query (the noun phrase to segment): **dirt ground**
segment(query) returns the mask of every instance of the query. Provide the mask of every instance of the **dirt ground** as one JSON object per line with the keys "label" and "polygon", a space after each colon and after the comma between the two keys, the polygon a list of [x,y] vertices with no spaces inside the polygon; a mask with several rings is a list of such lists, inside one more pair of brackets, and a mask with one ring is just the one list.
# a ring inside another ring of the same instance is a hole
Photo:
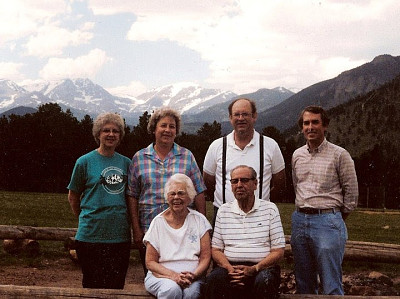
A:
{"label": "dirt ground", "polygon": [[[0,284],[5,285],[39,286],[58,287],[67,287],[80,288],[82,276],[79,265],[67,257],[56,260],[43,260],[39,267],[25,266],[4,266],[0,267]],[[388,281],[382,280],[382,278],[374,279],[367,273],[355,273],[351,275],[344,275],[343,279],[346,294],[359,295],[384,295],[388,296],[399,295],[399,287],[394,288],[394,285],[400,285],[400,276]],[[139,287],[143,288],[144,273],[140,264],[138,265],[131,263],[126,277],[125,290],[132,290]],[[283,293],[294,293],[295,289],[294,276],[292,271],[283,269],[282,272],[282,282],[280,290]]]}
{"label": "dirt ground", "polygon": [[[5,285],[43,286],[60,287],[82,287],[81,281],[82,279],[82,275],[80,266],[67,257],[65,258],[61,258],[56,261],[44,260],[39,267],[19,266],[4,266],[0,267],[0,284]],[[126,278],[126,287],[136,284],[142,284],[144,279],[144,274],[141,265],[130,265]]]}

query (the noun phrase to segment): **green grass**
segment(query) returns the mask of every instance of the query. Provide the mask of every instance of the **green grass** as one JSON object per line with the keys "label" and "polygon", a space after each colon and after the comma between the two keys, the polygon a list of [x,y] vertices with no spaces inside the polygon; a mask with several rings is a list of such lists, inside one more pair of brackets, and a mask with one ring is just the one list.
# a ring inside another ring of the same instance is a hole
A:
{"label": "green grass", "polygon": [[[16,225],[46,227],[77,227],[78,221],[73,215],[67,199],[67,194],[10,192],[0,191],[0,225]],[[400,244],[400,211],[378,210],[374,211],[359,209],[350,215],[346,223],[348,230],[349,240],[398,244]],[[23,263],[27,265],[39,265],[42,259],[55,258],[66,254],[62,242],[44,241],[40,241],[42,254],[39,258],[15,257],[6,254],[1,248],[0,253],[0,265]],[[290,235],[291,231],[291,215],[294,210],[294,204],[278,204],[284,229],[285,235]],[[380,269],[382,267],[394,267],[397,272],[399,267],[394,265],[368,264],[363,267]],[[212,221],[213,212],[212,203],[207,201],[207,218]],[[132,262],[139,262],[134,250],[131,257]],[[354,268],[357,263],[346,263],[345,267]]]}
{"label": "green grass", "polygon": [[0,202],[1,206],[0,213],[0,225],[18,225],[40,227],[77,227],[78,221],[74,216],[68,203],[67,194],[41,193],[9,192],[0,191]]}
{"label": "green grass", "polygon": [[[67,194],[10,192],[0,191],[0,224],[5,225],[18,225],[42,227],[77,227],[78,221],[72,213],[67,198]],[[381,210],[374,211],[362,209],[358,209],[350,215],[346,222],[349,236],[349,240],[358,241],[374,242],[400,244],[400,211],[387,210],[384,212]],[[285,235],[291,235],[291,215],[294,210],[294,204],[285,204],[279,203],[278,205],[284,229]],[[207,218],[212,222],[213,212],[212,203],[207,201]]]}
{"label": "green grass", "polygon": [[[348,230],[349,240],[356,241],[371,242],[395,244],[400,244],[400,210],[388,210],[384,211],[380,210],[374,210],[358,209],[351,214],[346,221],[346,225]],[[280,213],[285,235],[291,235],[291,216],[295,208],[294,204],[290,204],[278,203],[277,205]],[[212,216],[212,204],[207,201],[207,217],[211,222]]]}

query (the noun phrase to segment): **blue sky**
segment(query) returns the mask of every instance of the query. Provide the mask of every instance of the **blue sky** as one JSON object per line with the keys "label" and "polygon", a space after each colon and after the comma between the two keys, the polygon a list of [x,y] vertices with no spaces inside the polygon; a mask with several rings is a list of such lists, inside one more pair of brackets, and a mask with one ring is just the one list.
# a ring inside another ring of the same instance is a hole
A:
{"label": "blue sky", "polygon": [[400,0],[319,0],[112,0],[0,0],[0,78],[12,80],[21,85],[30,84],[44,80],[57,80],[65,78],[88,78],[115,94],[136,96],[150,89],[179,82],[193,82],[205,87],[232,91],[238,94],[252,92],[260,88],[274,88],[280,86],[297,91],[321,81],[335,77],[344,71],[370,61],[376,56],[383,54],[400,56],[400,23],[398,15],[400,11]]}

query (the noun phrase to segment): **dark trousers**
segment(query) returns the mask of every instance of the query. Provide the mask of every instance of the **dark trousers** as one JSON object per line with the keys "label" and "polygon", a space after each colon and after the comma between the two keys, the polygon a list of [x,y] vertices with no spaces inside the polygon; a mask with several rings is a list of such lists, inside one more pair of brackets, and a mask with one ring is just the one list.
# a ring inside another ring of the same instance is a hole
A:
{"label": "dark trousers", "polygon": [[82,284],[83,288],[123,289],[124,287],[127,270],[129,265],[130,249],[130,242],[122,243],[92,243],[77,241],[76,240],[77,246],[76,250],[79,262],[81,266],[83,275]]}
{"label": "dark trousers", "polygon": [[267,298],[273,299],[278,298],[278,294],[280,282],[280,266],[274,266],[269,268],[268,268],[261,271],[255,276],[248,279],[243,287],[232,287],[227,269],[221,267],[217,267],[213,269],[206,279],[205,298],[210,299],[219,299],[224,298],[228,299]]}

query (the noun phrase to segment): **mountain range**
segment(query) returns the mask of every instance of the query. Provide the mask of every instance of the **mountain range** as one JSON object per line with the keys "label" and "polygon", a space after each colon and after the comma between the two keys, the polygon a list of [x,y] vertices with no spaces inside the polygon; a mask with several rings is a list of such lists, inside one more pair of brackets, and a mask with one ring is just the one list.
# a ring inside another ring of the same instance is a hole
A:
{"label": "mountain range", "polygon": [[335,78],[317,83],[304,89],[280,103],[271,108],[259,113],[258,120],[256,127],[260,130],[267,126],[273,126],[281,130],[287,129],[295,125],[300,112],[305,107],[311,105],[319,105],[326,109],[331,108],[346,102],[356,97],[367,93],[394,79],[400,72],[400,56],[394,57],[390,55],[381,55],[376,57],[370,62],[353,69],[349,70],[343,72]]}
{"label": "mountain range", "polygon": [[67,79],[26,86],[18,86],[16,83],[9,80],[0,80],[0,112],[9,115],[11,111],[16,114],[23,114],[27,108],[37,108],[39,105],[50,102],[54,102],[60,105],[64,110],[69,109],[79,119],[88,114],[93,117],[101,112],[112,111],[120,113],[126,119],[128,124],[136,124],[140,115],[145,111],[151,112],[155,109],[164,106],[170,106],[176,109],[183,114],[196,114],[210,107],[230,100],[237,95],[232,92],[213,89],[208,89],[202,88],[198,85],[190,83],[178,83],[173,85],[165,86],[151,90],[137,97],[125,97],[113,95],[100,86],[87,79],[77,78],[79,79]]}
{"label": "mountain range", "polygon": [[376,57],[370,62],[356,68],[345,71],[335,78],[317,83],[296,93],[282,87],[271,89],[260,89],[252,93],[238,95],[230,91],[203,88],[197,84],[186,82],[174,84],[153,89],[136,97],[124,95],[112,95],[102,87],[87,79],[67,79],[42,83],[28,86],[20,86],[10,80],[0,79],[0,114],[7,115],[12,113],[19,114],[30,113],[40,105],[49,102],[57,102],[64,110],[68,109],[80,120],[87,114],[94,118],[99,112],[112,111],[120,113],[126,120],[129,125],[137,124],[139,116],[146,111],[151,113],[154,109],[164,106],[170,106],[178,110],[182,115],[185,131],[195,132],[203,123],[216,121],[221,123],[224,133],[229,129],[227,108],[232,99],[240,97],[247,97],[256,101],[259,114],[256,128],[260,130],[267,126],[273,126],[281,130],[291,128],[296,122],[299,112],[306,106],[313,104],[320,105],[328,109],[344,103],[357,96],[365,94],[379,87],[393,79],[400,73],[400,57],[395,57],[388,55],[381,55]]}
{"label": "mountain range", "polygon": [[[113,111],[121,114],[131,126],[138,122],[138,117],[146,111],[151,112],[160,107],[167,106],[175,108],[190,122],[219,120],[228,118],[226,111],[230,101],[239,96],[231,91],[224,91],[216,89],[207,89],[190,82],[182,82],[153,89],[136,97],[125,95],[112,95],[102,87],[87,79],[77,78],[79,79],[67,79],[56,81],[44,82],[26,86],[19,86],[14,82],[7,80],[0,80],[0,113],[7,115],[12,113],[17,114],[24,114],[27,108],[36,108],[43,103],[54,102],[60,105],[64,110],[69,109],[79,120],[87,114],[93,117],[102,112]],[[274,106],[295,93],[283,88],[263,89],[247,96],[254,98],[259,106],[265,109]]]}

